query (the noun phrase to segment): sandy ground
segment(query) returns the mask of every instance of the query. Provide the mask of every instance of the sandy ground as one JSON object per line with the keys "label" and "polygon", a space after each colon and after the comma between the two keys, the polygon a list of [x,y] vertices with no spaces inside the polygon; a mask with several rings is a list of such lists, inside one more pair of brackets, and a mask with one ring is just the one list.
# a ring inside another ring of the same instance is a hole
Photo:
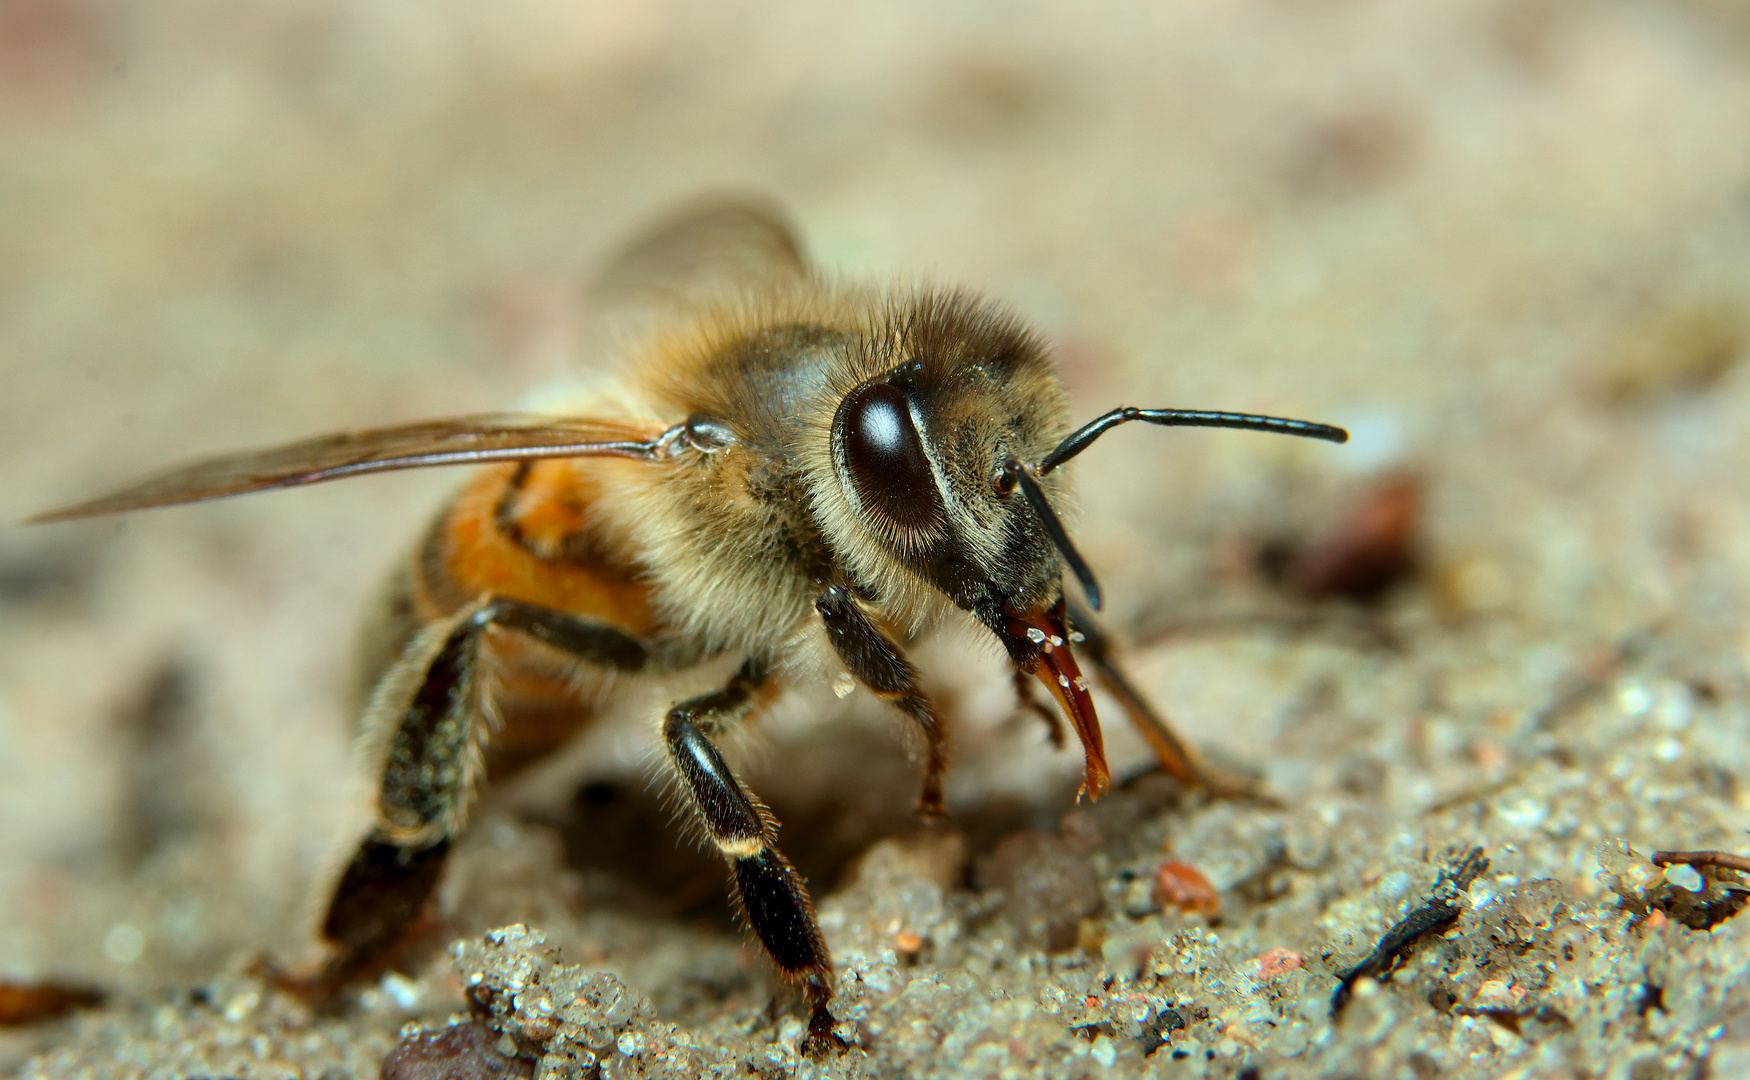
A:
{"label": "sandy ground", "polygon": [[[1081,544],[1113,594],[1108,619],[1141,683],[1212,753],[1261,773],[1281,807],[1215,803],[1149,775],[1140,743],[1107,721],[1122,792],[1076,809],[1077,755],[1052,752],[1037,722],[1011,716],[1003,671],[970,633],[948,627],[919,656],[961,725],[949,825],[922,832],[907,812],[916,783],[892,724],[859,696],[798,693],[738,760],[785,820],[785,847],[812,878],[843,980],[842,1017],[860,1049],[824,1065],[797,1059],[798,1008],[731,924],[713,867],[677,849],[647,770],[650,698],[482,815],[444,890],[445,930],[470,944],[321,1018],[242,975],[252,958],[308,950],[314,890],[361,811],[343,700],[357,612],[455,477],[421,473],[68,527],[0,529],[0,977],[100,987],[105,1008],[0,1033],[0,1066],[31,1076],[371,1077],[409,1024],[442,1033],[472,979],[497,1010],[431,1044],[410,1033],[392,1070],[419,1076],[417,1057],[555,1076],[1735,1076],[1750,1065],[1750,923],[1685,926],[1690,885],[1614,848],[1747,848],[1749,461],[1750,9],[1738,1],[1208,0],[1155,6],[455,3],[6,0],[0,8],[0,520],[11,521],[187,455],[358,425],[521,406],[587,369],[579,288],[604,250],[673,200],[724,187],[764,190],[791,207],[820,264],[851,276],[964,283],[1010,302],[1050,336],[1079,417],[1122,403],[1260,409],[1350,424],[1344,449],[1241,434],[1124,430],[1080,464]],[[1389,476],[1418,483],[1417,572],[1374,606],[1308,599],[1271,583],[1259,553],[1328,536]],[[1433,893],[1458,915],[1384,982],[1364,978],[1333,1021],[1337,977]],[[1163,858],[1194,865],[1219,892],[1219,913],[1160,904],[1152,886]],[[1490,868],[1460,889],[1440,872],[1474,845]]]}

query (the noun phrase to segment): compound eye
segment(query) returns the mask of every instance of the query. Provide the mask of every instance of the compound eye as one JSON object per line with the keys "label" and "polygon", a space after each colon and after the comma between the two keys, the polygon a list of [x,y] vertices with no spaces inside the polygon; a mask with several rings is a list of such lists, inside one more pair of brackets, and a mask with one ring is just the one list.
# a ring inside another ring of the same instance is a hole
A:
{"label": "compound eye", "polygon": [[876,383],[862,387],[847,397],[841,407],[841,428],[846,465],[859,498],[865,506],[904,530],[925,531],[939,520],[943,506],[920,438],[903,393],[888,384]]}

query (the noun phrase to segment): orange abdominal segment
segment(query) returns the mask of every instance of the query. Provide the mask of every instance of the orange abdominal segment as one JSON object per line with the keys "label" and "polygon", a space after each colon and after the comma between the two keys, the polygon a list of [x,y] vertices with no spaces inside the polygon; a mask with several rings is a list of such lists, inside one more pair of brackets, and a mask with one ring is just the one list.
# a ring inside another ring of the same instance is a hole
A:
{"label": "orange abdominal segment", "polygon": [[592,504],[599,496],[599,484],[584,470],[567,461],[542,461],[503,466],[486,472],[464,490],[441,523],[442,572],[461,603],[488,593],[611,623],[636,637],[647,637],[656,626],[647,585],[642,580],[637,566],[604,550],[587,532]]}
{"label": "orange abdominal segment", "polygon": [[[414,562],[410,594],[414,617],[428,623],[447,618],[484,595],[531,604],[617,629],[645,641],[659,629],[639,565],[601,542],[590,527],[600,493],[599,480],[576,462],[556,460],[496,466],[477,475],[433,525]],[[492,675],[492,698],[501,722],[492,739],[487,759],[490,776],[501,779],[544,757],[588,722],[594,713],[593,696],[604,673],[591,673],[551,646],[514,631],[490,629],[483,644]]]}

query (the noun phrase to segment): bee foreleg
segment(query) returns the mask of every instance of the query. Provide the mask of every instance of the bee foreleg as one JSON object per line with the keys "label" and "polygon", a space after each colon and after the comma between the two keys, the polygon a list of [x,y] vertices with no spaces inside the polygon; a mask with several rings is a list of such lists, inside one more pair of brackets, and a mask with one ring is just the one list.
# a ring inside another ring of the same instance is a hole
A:
{"label": "bee foreleg", "polygon": [[926,816],[939,817],[946,814],[941,784],[947,768],[946,739],[942,723],[932,704],[917,686],[917,672],[893,641],[867,616],[844,585],[834,584],[823,591],[816,604],[832,644],[851,675],[877,695],[891,703],[916,723],[927,741],[926,772],[917,810]]}
{"label": "bee foreleg", "polygon": [[1070,625],[1084,637],[1076,650],[1091,662],[1102,686],[1116,699],[1137,731],[1150,746],[1163,769],[1180,781],[1201,788],[1218,797],[1231,798],[1260,798],[1256,785],[1247,779],[1231,775],[1207,764],[1138,690],[1120,668],[1113,656],[1110,640],[1082,607],[1069,602]]}
{"label": "bee foreleg", "polygon": [[833,991],[831,962],[805,883],[775,846],[777,823],[768,810],[736,778],[708,735],[741,718],[755,704],[758,691],[768,684],[765,666],[749,660],[725,688],[682,702],[668,712],[664,727],[665,743],[687,796],[707,835],[729,862],[741,909],[751,929],[786,979],[799,983],[808,995],[811,1011],[808,1033],[803,1042],[804,1051],[814,1056],[841,1047],[828,1006]]}
{"label": "bee foreleg", "polygon": [[1059,714],[1040,701],[1035,692],[1036,682],[1034,677],[1023,671],[1015,670],[1011,678],[1016,696],[1017,710],[1034,713],[1045,722],[1051,744],[1056,749],[1062,749],[1065,743],[1064,729]]}

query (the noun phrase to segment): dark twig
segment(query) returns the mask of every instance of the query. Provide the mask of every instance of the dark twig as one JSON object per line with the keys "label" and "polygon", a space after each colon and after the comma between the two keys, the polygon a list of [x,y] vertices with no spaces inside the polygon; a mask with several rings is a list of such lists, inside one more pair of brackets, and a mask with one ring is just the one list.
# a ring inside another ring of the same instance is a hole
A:
{"label": "dark twig", "polygon": [[104,993],[87,986],[49,982],[37,983],[0,981],[0,1027],[27,1025],[57,1018],[75,1009],[90,1008],[102,1004]]}
{"label": "dark twig", "polygon": [[1445,930],[1457,921],[1462,911],[1459,898],[1476,878],[1488,868],[1489,860],[1481,847],[1471,849],[1441,873],[1426,903],[1408,913],[1385,933],[1371,952],[1357,965],[1339,974],[1337,987],[1332,997],[1331,1012],[1333,1020],[1338,1018],[1350,999],[1354,984],[1363,977],[1378,977],[1387,973],[1425,936]]}
{"label": "dark twig", "polygon": [[1674,864],[1680,864],[1703,867],[1715,867],[1750,873],[1750,858],[1729,852],[1713,850],[1693,851],[1656,851],[1651,856],[1652,864],[1662,867]]}

